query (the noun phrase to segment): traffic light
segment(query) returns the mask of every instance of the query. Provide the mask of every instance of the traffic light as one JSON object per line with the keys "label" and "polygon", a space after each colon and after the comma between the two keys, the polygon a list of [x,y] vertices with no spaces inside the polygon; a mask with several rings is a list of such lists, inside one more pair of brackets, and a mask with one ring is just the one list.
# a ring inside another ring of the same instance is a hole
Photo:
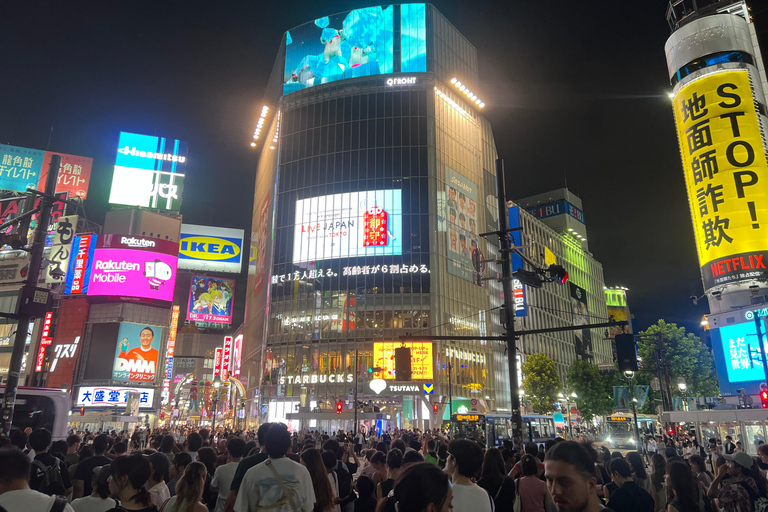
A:
{"label": "traffic light", "polygon": [[623,372],[628,371],[638,371],[637,354],[635,340],[633,334],[617,334],[615,337],[615,343],[617,355],[618,367],[619,371]]}
{"label": "traffic light", "polygon": [[768,388],[764,382],[761,386],[760,394],[761,404],[764,409],[768,408]]}
{"label": "traffic light", "polygon": [[80,409],[80,415],[83,416],[84,416],[85,412],[85,408],[83,405]]}
{"label": "traffic light", "polygon": [[368,373],[378,373],[382,371],[382,368],[378,367],[371,367],[368,369]]}
{"label": "traffic light", "polygon": [[439,405],[436,401],[434,404],[433,402],[433,414],[436,415],[438,414],[438,411]]}
{"label": "traffic light", "polygon": [[336,413],[338,414],[342,414],[343,408],[343,403],[340,401],[339,400],[336,404]]}
{"label": "traffic light", "polygon": [[553,264],[547,268],[547,274],[550,279],[560,284],[564,284],[568,279],[569,275],[566,269],[562,266]]}

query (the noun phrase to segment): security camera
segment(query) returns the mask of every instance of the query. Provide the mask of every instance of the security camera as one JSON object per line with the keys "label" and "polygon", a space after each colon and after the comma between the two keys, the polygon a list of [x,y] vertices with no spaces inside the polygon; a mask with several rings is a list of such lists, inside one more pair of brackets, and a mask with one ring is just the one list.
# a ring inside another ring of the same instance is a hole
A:
{"label": "security camera", "polygon": [[698,304],[698,297],[694,295],[692,295],[691,297],[690,295],[690,301],[691,299],[693,303],[696,307]]}

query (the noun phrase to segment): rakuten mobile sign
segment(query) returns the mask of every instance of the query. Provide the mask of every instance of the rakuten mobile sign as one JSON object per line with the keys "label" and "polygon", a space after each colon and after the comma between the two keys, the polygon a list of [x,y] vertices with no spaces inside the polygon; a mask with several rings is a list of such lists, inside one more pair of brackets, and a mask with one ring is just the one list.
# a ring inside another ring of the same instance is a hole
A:
{"label": "rakuten mobile sign", "polygon": [[[140,300],[172,302],[177,266],[177,256],[158,252],[153,248],[138,246],[134,249],[101,247],[95,250],[88,296],[114,296],[135,298]],[[157,240],[158,245],[173,244],[178,252],[178,245],[164,240]]]}

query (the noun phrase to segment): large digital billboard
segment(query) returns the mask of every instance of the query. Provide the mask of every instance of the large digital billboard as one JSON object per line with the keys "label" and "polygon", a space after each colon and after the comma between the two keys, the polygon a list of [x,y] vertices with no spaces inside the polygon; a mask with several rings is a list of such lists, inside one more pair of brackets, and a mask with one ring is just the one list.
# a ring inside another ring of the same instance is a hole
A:
{"label": "large digital billboard", "polygon": [[410,348],[411,352],[411,364],[412,380],[433,380],[433,367],[432,342],[375,342],[373,356],[374,367],[381,368],[381,371],[374,373],[373,378],[392,380],[396,379],[395,356],[395,349],[402,347]]}
{"label": "large digital billboard", "polygon": [[[584,288],[578,286],[574,283],[569,281],[571,310],[572,310],[573,325],[578,326],[582,325],[589,326],[589,316],[587,292]],[[591,333],[588,327],[579,330],[573,331],[574,335],[575,351],[577,355],[583,359],[591,358],[592,350],[592,346]]]}
{"label": "large digital billboard", "polygon": [[474,276],[474,269],[471,258],[473,251],[478,249],[478,229],[477,218],[478,214],[477,201],[477,187],[475,183],[459,174],[449,167],[445,165],[446,196],[444,217],[447,221],[448,245],[448,271],[452,274],[471,281]]}
{"label": "large digital billboard", "polygon": [[99,236],[93,258],[88,296],[113,296],[122,299],[136,299],[142,301],[151,301],[172,302],[177,268],[178,243],[166,240],[126,235],[111,234]]}
{"label": "large digital billboard", "polygon": [[192,275],[186,320],[193,321],[227,324],[232,324],[232,312],[235,284],[235,280],[215,277]]}
{"label": "large digital billboard", "polygon": [[160,338],[162,331],[160,327],[129,323],[120,323],[112,375],[112,379],[116,381],[137,382],[154,382],[159,360]]}
{"label": "large digital billboard", "polygon": [[[744,323],[724,326],[719,328],[727,376],[730,383],[765,380],[765,373],[762,364],[762,357],[757,337],[756,326],[754,322]],[[763,338],[763,345],[768,344],[768,338],[764,333]]]}
{"label": "large digital billboard", "polygon": [[328,195],[299,200],[296,202],[293,254],[293,264],[299,263],[351,257],[402,254],[402,190],[376,190]]}
{"label": "large digital billboard", "polygon": [[392,73],[394,44],[393,29],[393,5],[383,7],[370,7],[319,18],[314,21],[300,26],[286,33],[286,51],[284,75],[284,95],[319,84],[355,77]]}
{"label": "large digital billboard", "polygon": [[242,258],[244,231],[240,229],[223,228],[188,224],[182,224],[181,229],[179,249],[179,269],[235,273],[240,273],[242,266]]}
{"label": "large digital billboard", "polygon": [[86,200],[89,186],[93,162],[92,158],[77,156],[56,152],[46,151],[44,157],[42,170],[39,182],[37,185],[38,190],[45,191],[45,180],[52,156],[55,154],[61,156],[61,165],[57,181],[55,192],[68,192],[70,199],[75,197]]}
{"label": "large digital billboard", "polygon": [[401,4],[401,24],[400,28],[401,38],[401,73],[420,72],[427,72],[427,65],[426,4]]}
{"label": "large digital billboard", "polygon": [[20,192],[25,192],[28,187],[36,188],[41,176],[45,151],[6,145],[0,145],[0,190],[6,190]]}
{"label": "large digital billboard", "polygon": [[765,227],[768,217],[768,164],[755,102],[750,83],[758,77],[751,77],[747,70],[723,70],[707,74],[682,86],[676,93],[673,101],[675,118],[686,185],[703,281],[705,290],[726,283],[758,278],[765,272],[768,261],[768,238]]}
{"label": "large digital billboard", "polygon": [[119,139],[109,203],[116,204],[147,207],[175,211],[180,210],[187,159],[187,142],[160,137],[121,132]]}

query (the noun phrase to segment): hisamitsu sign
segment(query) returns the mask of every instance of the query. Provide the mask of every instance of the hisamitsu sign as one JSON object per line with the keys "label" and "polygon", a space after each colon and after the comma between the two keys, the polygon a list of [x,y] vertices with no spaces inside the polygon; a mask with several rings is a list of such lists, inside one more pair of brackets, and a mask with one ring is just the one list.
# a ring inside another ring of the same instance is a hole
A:
{"label": "hisamitsu sign", "polygon": [[765,272],[768,259],[768,237],[765,230],[768,225],[768,165],[748,70],[724,70],[708,74],[687,84],[678,90],[674,97],[674,111],[699,260],[705,289],[726,283],[753,279]]}

